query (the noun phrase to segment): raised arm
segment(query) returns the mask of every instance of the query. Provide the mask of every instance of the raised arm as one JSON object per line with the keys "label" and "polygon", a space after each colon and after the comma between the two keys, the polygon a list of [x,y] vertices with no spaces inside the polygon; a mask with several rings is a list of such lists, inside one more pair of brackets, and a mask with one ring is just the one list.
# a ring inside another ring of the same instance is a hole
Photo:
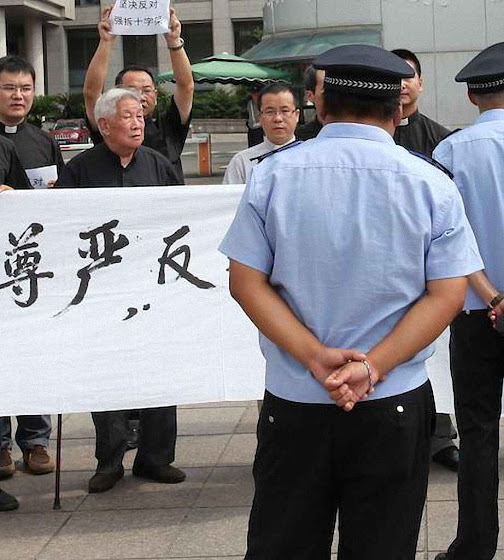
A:
{"label": "raised arm", "polygon": [[98,25],[98,30],[100,38],[98,47],[88,67],[85,77],[83,89],[84,99],[87,117],[89,122],[94,130],[98,129],[94,116],[94,110],[96,102],[103,91],[114,41],[115,36],[110,33],[111,28],[110,17],[112,6],[109,6],[102,11],[101,19]]}
{"label": "raised arm", "polygon": [[174,9],[170,7],[170,32],[164,35],[167,44],[172,66],[174,78],[176,81],[174,96],[174,100],[176,104],[181,118],[182,124],[186,124],[191,112],[193,100],[194,84],[190,63],[181,40],[181,24]]}

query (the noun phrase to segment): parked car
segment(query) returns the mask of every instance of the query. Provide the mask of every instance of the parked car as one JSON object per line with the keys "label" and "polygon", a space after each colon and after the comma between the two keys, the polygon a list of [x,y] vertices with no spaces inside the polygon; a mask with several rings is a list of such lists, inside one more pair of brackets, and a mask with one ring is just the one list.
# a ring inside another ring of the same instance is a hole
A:
{"label": "parked car", "polygon": [[90,133],[84,118],[77,118],[75,119],[58,119],[54,127],[50,132],[50,134],[55,141],[59,144],[76,144],[91,143]]}

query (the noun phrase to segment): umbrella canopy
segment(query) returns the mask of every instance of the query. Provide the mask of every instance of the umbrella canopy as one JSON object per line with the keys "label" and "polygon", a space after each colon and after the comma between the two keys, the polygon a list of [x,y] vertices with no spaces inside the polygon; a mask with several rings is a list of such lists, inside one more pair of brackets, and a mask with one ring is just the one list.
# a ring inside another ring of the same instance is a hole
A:
{"label": "umbrella canopy", "polygon": [[[264,84],[275,81],[292,81],[292,77],[289,73],[251,62],[241,57],[225,53],[221,53],[206,58],[197,63],[191,65],[194,81],[198,83],[211,83],[232,84],[236,85],[243,84]],[[167,72],[158,74],[157,78],[160,82],[169,81],[173,81],[173,72]]]}

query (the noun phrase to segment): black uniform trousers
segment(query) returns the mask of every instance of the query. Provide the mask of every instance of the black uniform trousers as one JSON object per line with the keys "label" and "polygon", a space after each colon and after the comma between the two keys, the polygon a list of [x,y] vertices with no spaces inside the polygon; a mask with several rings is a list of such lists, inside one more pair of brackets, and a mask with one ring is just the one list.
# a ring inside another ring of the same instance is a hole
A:
{"label": "black uniform trousers", "polygon": [[[134,462],[154,467],[168,464],[174,462],[177,430],[176,406],[140,409],[139,438],[137,454]],[[109,473],[118,471],[122,466],[123,457],[126,450],[126,445],[129,429],[130,410],[120,410],[118,411],[93,412],[92,416],[96,432],[96,444],[95,455],[98,462],[96,473]]]}
{"label": "black uniform trousers", "polygon": [[476,310],[469,313],[462,312],[451,325],[450,353],[457,425],[460,437],[460,460],[458,474],[458,494],[459,508],[457,537],[448,549],[449,560],[491,560],[496,553],[498,532],[498,466],[499,428],[504,370],[504,338],[494,330],[485,310]]}
{"label": "black uniform trousers", "polygon": [[434,423],[434,405],[431,387],[428,382],[417,389],[397,396],[357,404],[351,412],[345,412],[335,405],[297,403],[280,399],[266,392],[258,426],[258,444],[254,466],[255,494],[249,522],[247,560],[330,560],[334,529],[337,514],[339,534],[338,560],[411,560],[415,558],[417,541],[427,487],[431,435]]}

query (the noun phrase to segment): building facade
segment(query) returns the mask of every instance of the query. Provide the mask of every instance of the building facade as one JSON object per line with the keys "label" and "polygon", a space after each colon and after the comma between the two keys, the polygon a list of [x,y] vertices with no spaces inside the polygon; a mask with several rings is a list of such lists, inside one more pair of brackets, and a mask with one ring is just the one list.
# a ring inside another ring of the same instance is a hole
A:
{"label": "building facade", "polygon": [[[422,63],[425,88],[421,101],[421,111],[451,128],[464,126],[474,121],[476,110],[465,97],[465,85],[455,83],[453,78],[459,69],[480,50],[493,43],[504,40],[504,0],[178,0],[175,5],[183,27],[183,35],[190,60],[195,62],[214,53],[225,52],[239,54],[260,62],[290,62],[304,65],[321,52],[338,44],[359,43],[375,44],[388,49],[407,48],[417,53]],[[86,69],[98,43],[97,23],[102,9],[110,4],[110,0],[0,0],[0,54],[18,54],[28,59],[35,67],[37,74],[36,94],[81,93]],[[171,70],[164,39],[157,36],[124,36],[116,39],[107,86],[111,86],[114,75],[125,65],[140,64],[147,66],[155,73]],[[249,51],[263,33],[263,41]]]}
{"label": "building facade", "polygon": [[[250,48],[262,31],[262,18],[263,0],[180,0],[173,4],[182,23],[182,33],[189,58],[193,63],[215,53],[224,52],[240,54]],[[47,72],[47,94],[68,93],[77,93],[81,91],[87,66],[98,44],[97,24],[100,18],[101,10],[110,4],[110,0],[75,0],[75,19],[71,21],[60,21],[46,27]],[[160,36],[123,36],[116,39],[107,86],[111,86],[113,78],[118,71],[126,65],[139,64],[149,67],[155,73],[171,70],[165,40]]]}
{"label": "building facade", "polygon": [[467,99],[465,85],[454,83],[454,77],[461,68],[482,49],[494,43],[504,41],[504,0],[272,0],[266,0],[264,8],[264,35],[261,44],[245,54],[249,59],[263,62],[283,59],[300,63],[309,61],[319,53],[339,44],[362,43],[379,45],[387,49],[406,48],[417,53],[421,62],[425,86],[421,102],[421,111],[450,128],[461,127],[473,122],[477,112]]}
{"label": "building facade", "polygon": [[51,27],[50,21],[57,20],[73,19],[75,12],[74,0],[0,0],[0,55],[13,54],[21,56],[29,61],[34,66],[36,73],[35,91],[37,95],[44,94],[48,86],[46,71],[46,30]]}

